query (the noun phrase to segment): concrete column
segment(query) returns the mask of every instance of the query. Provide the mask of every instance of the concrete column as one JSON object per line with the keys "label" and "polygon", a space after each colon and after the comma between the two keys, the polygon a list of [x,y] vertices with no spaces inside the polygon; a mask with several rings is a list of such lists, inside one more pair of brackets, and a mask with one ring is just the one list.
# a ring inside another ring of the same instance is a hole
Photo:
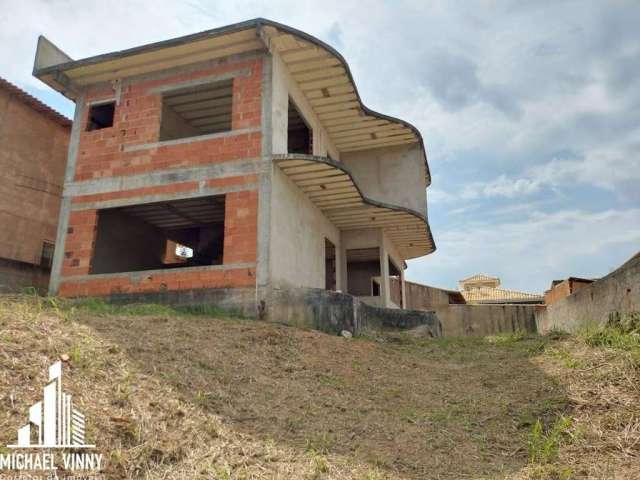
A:
{"label": "concrete column", "polygon": [[380,277],[381,281],[380,290],[380,294],[383,307],[389,307],[391,302],[390,295],[389,266],[389,260],[388,253],[384,245],[383,239],[381,234],[379,250],[380,254],[380,270],[381,274]]}
{"label": "concrete column", "polygon": [[335,247],[335,253],[336,259],[335,257],[336,273],[336,290],[344,291],[343,286],[343,254],[342,243],[340,238],[338,238],[339,241]]}
{"label": "concrete column", "polygon": [[261,156],[258,185],[258,228],[257,251],[256,282],[256,305],[258,318],[264,313],[260,310],[262,302],[266,300],[271,280],[271,260],[270,256],[271,242],[271,205],[273,166],[271,161],[272,149],[272,59],[270,55],[264,55],[263,62],[261,121],[262,136],[261,143]]}
{"label": "concrete column", "polygon": [[81,130],[82,131],[82,121],[86,100],[86,96],[83,92],[76,100],[75,113],[70,136],[69,145],[63,190],[63,194],[58,222],[56,241],[50,276],[49,289],[49,295],[57,295],[59,288],[68,225],[71,208],[71,199],[67,188],[67,184],[71,183],[75,176],[75,170]]}
{"label": "concrete column", "polygon": [[348,293],[348,284],[347,280],[348,276],[347,271],[347,259],[346,250],[344,236],[344,231],[340,231],[340,242],[336,249],[340,254],[337,260],[340,264],[340,268],[338,269],[337,274],[339,277],[340,281],[337,288],[344,293]]}
{"label": "concrete column", "polygon": [[406,299],[405,280],[404,271],[402,268],[400,271],[400,275],[401,297],[401,303],[400,307],[403,309],[407,309]]}

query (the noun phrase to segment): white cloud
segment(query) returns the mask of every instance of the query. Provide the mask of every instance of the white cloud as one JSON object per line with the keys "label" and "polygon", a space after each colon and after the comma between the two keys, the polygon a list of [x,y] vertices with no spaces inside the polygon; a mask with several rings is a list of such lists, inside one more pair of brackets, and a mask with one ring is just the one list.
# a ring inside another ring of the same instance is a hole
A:
{"label": "white cloud", "polygon": [[564,278],[571,275],[590,277],[603,275],[638,250],[640,243],[640,209],[636,208],[623,211],[609,210],[598,212],[589,212],[578,210],[565,210],[548,213],[536,210],[517,221],[495,224],[484,221],[468,222],[445,231],[435,232],[438,249],[433,255],[409,261],[408,279],[437,286],[455,288],[457,280],[478,272],[500,276],[507,288],[543,291],[553,278]]}
{"label": "white cloud", "polygon": [[581,159],[554,159],[544,164],[528,168],[520,176],[510,176],[503,174],[489,181],[472,182],[464,186],[457,195],[437,189],[434,195],[429,195],[435,203],[441,203],[474,200],[480,198],[490,198],[494,197],[517,198],[537,193],[546,188],[556,190],[577,185],[584,185],[597,187],[614,192],[623,185],[640,181],[640,155],[635,148],[630,147],[619,151],[614,148],[610,150],[601,150],[588,153],[586,157]]}
{"label": "white cloud", "polygon": [[[640,176],[640,89],[636,88],[640,69],[640,47],[636,39],[640,10],[634,2],[592,3],[576,8],[575,2],[508,2],[489,6],[481,2],[420,1],[370,2],[364,19],[361,0],[326,0],[320,9],[316,3],[288,0],[216,2],[201,0],[130,0],[126,2],[107,2],[28,0],[6,2],[0,10],[0,41],[1,75],[37,94],[49,88],[31,76],[37,36],[42,33],[76,59],[201,31],[261,15],[301,29],[334,44],[347,59],[366,105],[414,123],[424,135],[434,180],[428,194],[431,215],[446,218],[456,215],[454,226],[433,225],[438,253],[412,264],[412,271],[430,280],[436,271],[443,282],[479,270],[507,271],[518,282],[530,275],[537,286],[582,253],[582,264],[598,264],[590,255],[591,244],[603,258],[611,258],[611,243],[603,244],[602,236],[629,245],[627,237],[638,239],[638,210],[615,211],[613,202],[602,206],[602,214],[562,210],[552,201],[524,207],[527,196],[549,190],[564,192],[571,185],[588,185],[615,192],[636,191]],[[516,205],[499,205],[504,215],[464,224],[464,230],[457,227],[468,216],[476,221],[482,211],[499,211],[485,207],[481,201],[494,198],[511,199]],[[508,211],[526,213],[533,207],[541,210],[515,223],[500,223]],[[454,191],[450,187],[469,177],[475,180]],[[579,196],[565,199],[580,206]]]}

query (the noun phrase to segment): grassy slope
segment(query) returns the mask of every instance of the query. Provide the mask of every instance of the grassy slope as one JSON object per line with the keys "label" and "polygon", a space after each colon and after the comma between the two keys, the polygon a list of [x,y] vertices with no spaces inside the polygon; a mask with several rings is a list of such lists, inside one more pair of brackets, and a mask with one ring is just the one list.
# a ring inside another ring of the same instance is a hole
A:
{"label": "grassy slope", "polygon": [[[633,338],[616,350],[588,345],[580,338],[525,337],[516,335],[479,339],[425,339],[390,334],[376,338],[348,340],[314,332],[245,320],[222,318],[217,312],[195,315],[158,306],[111,308],[93,301],[76,307],[30,297],[0,297],[0,389],[2,445],[14,442],[16,429],[25,422],[28,406],[40,399],[48,365],[65,353],[71,358],[65,365],[65,389],[74,395],[75,405],[87,415],[89,437],[107,457],[107,478],[338,478],[342,479],[603,478],[640,478],[640,406],[638,344]],[[606,343],[591,335],[591,344]]]}

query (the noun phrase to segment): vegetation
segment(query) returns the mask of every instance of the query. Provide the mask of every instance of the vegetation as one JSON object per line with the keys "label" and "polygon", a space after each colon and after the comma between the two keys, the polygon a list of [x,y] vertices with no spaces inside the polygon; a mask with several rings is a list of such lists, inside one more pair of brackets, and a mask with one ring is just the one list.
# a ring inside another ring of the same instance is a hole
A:
{"label": "vegetation", "polygon": [[4,414],[0,419],[1,445],[14,442],[17,428],[25,422],[28,407],[40,398],[48,365],[60,357],[65,363],[65,387],[87,418],[87,436],[106,457],[105,478],[288,479],[571,479],[578,478],[621,479],[640,478],[640,374],[636,324],[627,319],[573,336],[557,331],[543,337],[520,332],[483,337],[429,339],[405,333],[378,334],[350,340],[315,332],[235,318],[218,309],[193,310],[156,305],[113,306],[96,299],[73,302],[24,295],[0,297],[0,399]]}

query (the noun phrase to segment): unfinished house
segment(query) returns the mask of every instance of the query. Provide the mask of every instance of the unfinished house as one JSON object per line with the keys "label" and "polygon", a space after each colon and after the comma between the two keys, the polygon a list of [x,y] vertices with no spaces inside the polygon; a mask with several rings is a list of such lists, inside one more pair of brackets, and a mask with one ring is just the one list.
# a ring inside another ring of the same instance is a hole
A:
{"label": "unfinished house", "polygon": [[56,237],[58,215],[62,196],[62,189],[71,121],[4,79],[0,78],[0,291],[19,291],[27,287],[33,287],[46,293]]}
{"label": "unfinished house", "polygon": [[[429,254],[435,248],[427,220],[426,190],[431,180],[421,134],[411,124],[373,111],[363,105],[346,61],[331,47],[305,33],[268,20],[257,19],[172,40],[74,61],[42,36],[39,40],[34,75],[76,103],[60,224],[50,292],[64,296],[98,295],[113,298],[146,298],[215,303],[266,316],[285,303],[291,316],[295,305],[344,301],[345,296],[356,297],[370,306],[403,308],[403,294],[391,296],[390,277],[404,281],[405,260]],[[342,292],[338,296],[318,292]]]}

